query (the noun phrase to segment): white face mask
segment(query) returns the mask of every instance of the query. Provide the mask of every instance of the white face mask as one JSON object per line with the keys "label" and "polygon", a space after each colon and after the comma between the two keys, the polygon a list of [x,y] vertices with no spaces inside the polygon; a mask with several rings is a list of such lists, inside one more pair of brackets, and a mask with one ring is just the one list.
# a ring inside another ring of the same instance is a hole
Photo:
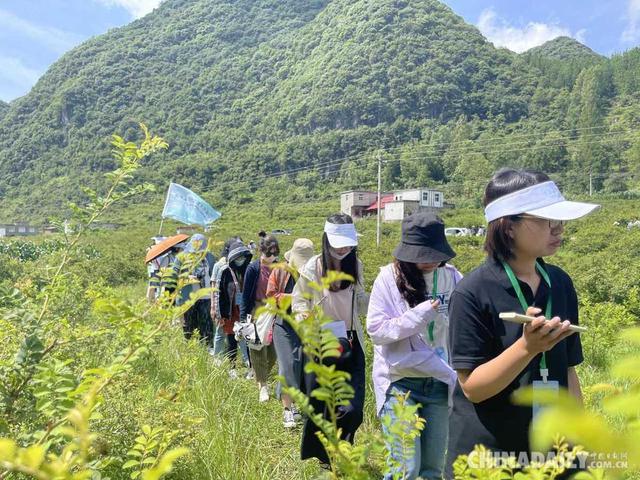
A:
{"label": "white face mask", "polygon": [[331,256],[332,257],[337,260],[342,260],[352,252],[352,248],[351,248],[345,253],[341,255],[340,255],[336,252],[334,248],[330,247],[329,252]]}
{"label": "white face mask", "polygon": [[240,258],[234,260],[233,262],[236,267],[241,267],[244,265],[245,261],[244,257],[240,257]]}

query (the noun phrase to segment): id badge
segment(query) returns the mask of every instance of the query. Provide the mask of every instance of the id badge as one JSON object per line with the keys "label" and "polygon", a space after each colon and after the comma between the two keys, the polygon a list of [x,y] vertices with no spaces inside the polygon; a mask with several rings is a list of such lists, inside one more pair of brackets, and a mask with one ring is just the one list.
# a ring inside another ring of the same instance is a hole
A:
{"label": "id badge", "polygon": [[545,404],[540,404],[540,396],[536,394],[540,392],[553,392],[555,397],[557,398],[559,391],[559,385],[558,381],[552,381],[550,380],[546,382],[540,381],[533,381],[532,385],[533,387],[533,410],[532,415],[534,419],[545,407]]}

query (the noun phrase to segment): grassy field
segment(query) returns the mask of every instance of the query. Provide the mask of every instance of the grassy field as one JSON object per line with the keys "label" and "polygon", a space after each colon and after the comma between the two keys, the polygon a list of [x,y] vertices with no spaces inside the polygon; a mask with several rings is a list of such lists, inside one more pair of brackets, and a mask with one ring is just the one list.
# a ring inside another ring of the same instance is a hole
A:
{"label": "grassy field", "polygon": [[[299,458],[300,429],[284,431],[280,402],[258,403],[258,391],[254,381],[229,379],[226,366],[215,366],[206,351],[197,341],[185,342],[179,327],[162,334],[160,340],[127,375],[120,378],[105,391],[100,418],[94,422],[105,454],[122,459],[143,425],[159,426],[179,432],[173,443],[189,447],[190,453],[179,461],[170,478],[191,479],[312,479],[322,472],[315,461],[301,462]],[[589,218],[569,225],[562,251],[550,260],[566,269],[572,277],[583,305],[581,321],[598,334],[593,337],[583,337],[586,360],[578,369],[589,408],[600,411],[602,394],[590,392],[589,386],[609,381],[608,368],[612,360],[628,352],[631,347],[618,341],[619,330],[625,325],[636,324],[640,308],[640,231],[614,226],[615,221],[634,218],[640,204],[636,201],[606,202],[602,210]],[[91,306],[95,298],[108,298],[142,304],[145,286],[142,256],[157,226],[146,221],[144,226],[134,223],[117,232],[95,232],[84,242],[95,247],[100,255],[79,260],[72,265],[63,290],[55,304],[55,316],[79,336],[104,322]],[[257,239],[258,230],[292,229],[292,236],[280,236],[282,251],[288,249],[297,237],[308,237],[319,245],[325,217],[338,209],[337,202],[281,207],[271,219],[260,208],[248,207],[226,212],[210,233],[215,253],[227,236],[239,234],[246,240]],[[381,246],[375,246],[375,218],[357,221],[360,238],[359,252],[365,266],[365,281],[369,290],[379,268],[391,260],[391,253],[400,238],[400,224],[383,224]],[[104,336],[60,351],[56,358],[69,358],[76,373],[105,361],[127,340],[128,331],[115,329]],[[29,297],[38,298],[37,286],[49,257],[22,262],[0,256],[0,262],[11,273],[2,280],[3,287],[18,286]],[[466,274],[483,260],[482,238],[461,237],[450,240],[458,255],[452,263]],[[0,348],[0,365],[9,364],[15,353],[21,328],[5,319],[3,325],[5,340]],[[443,215],[448,226],[466,226],[483,224],[480,210],[454,210]],[[379,423],[375,416],[373,389],[369,378],[363,432],[379,431]],[[43,419],[26,413],[21,425],[0,425],[5,434],[24,435],[31,429],[40,426]],[[104,473],[111,478],[129,478],[116,460]],[[622,417],[607,417],[613,429],[624,429],[628,420]],[[366,343],[369,376],[371,363],[371,345]],[[167,222],[164,233],[170,233],[175,225]],[[383,460],[371,458],[374,470]],[[25,413],[30,402],[25,401]]]}

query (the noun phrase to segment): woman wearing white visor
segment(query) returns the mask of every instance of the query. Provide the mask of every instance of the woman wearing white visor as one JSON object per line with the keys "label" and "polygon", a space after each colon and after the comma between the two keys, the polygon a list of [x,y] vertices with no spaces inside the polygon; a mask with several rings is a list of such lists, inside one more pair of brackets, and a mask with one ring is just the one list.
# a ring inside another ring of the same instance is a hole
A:
{"label": "woman wearing white visor", "polygon": [[[522,387],[533,386],[534,392],[539,389],[556,391],[563,387],[581,401],[581,390],[575,368],[583,359],[580,337],[569,329],[570,325],[578,323],[578,301],[571,279],[562,269],[544,262],[543,258],[554,254],[561,245],[565,222],[585,216],[596,209],[598,205],[566,201],[554,183],[543,173],[509,169],[503,169],[495,174],[485,189],[485,216],[488,223],[485,245],[487,261],[461,280],[451,298],[449,310],[450,326],[450,359],[458,377],[453,396],[453,407],[449,421],[450,436],[447,457],[445,478],[453,478],[452,464],[459,455],[468,453],[478,444],[482,444],[498,455],[513,455],[517,458],[532,460],[527,435],[536,407],[515,405],[512,400],[512,393]],[[504,321],[498,316],[502,312],[515,312],[539,318],[526,325]]]}
{"label": "woman wearing white visor", "polygon": [[[338,407],[337,416],[343,439],[353,442],[355,433],[362,422],[365,396],[365,358],[363,349],[364,341],[363,329],[358,316],[367,312],[366,295],[363,288],[362,265],[357,256],[357,235],[351,216],[344,214],[330,215],[326,221],[322,241],[322,253],[311,258],[300,271],[300,276],[292,293],[292,310],[294,314],[303,316],[312,311],[314,305],[321,305],[324,314],[333,320],[331,329],[341,342],[343,353],[336,361],[336,367],[351,374],[350,383],[355,392],[349,406]],[[317,428],[307,417],[304,425],[301,452],[302,459],[317,457],[325,466],[330,461],[316,434]],[[322,292],[309,287],[310,282],[318,283],[330,271],[344,272],[354,278],[356,282],[346,281],[336,282]],[[304,388],[308,396],[318,385],[313,375],[305,374]],[[323,412],[327,418],[326,405],[314,398],[309,399],[316,412]]]}

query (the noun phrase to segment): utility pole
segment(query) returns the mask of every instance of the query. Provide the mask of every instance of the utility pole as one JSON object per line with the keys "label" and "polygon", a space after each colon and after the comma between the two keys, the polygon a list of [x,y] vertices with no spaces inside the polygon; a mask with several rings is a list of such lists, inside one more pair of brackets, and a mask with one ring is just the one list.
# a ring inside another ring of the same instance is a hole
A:
{"label": "utility pole", "polygon": [[589,196],[592,196],[593,190],[592,173],[592,169],[590,169],[589,172]]}
{"label": "utility pole", "polygon": [[380,245],[380,237],[381,215],[381,173],[382,159],[381,154],[382,153],[378,152],[378,172],[377,195],[377,216],[376,239],[376,244],[378,248]]}

